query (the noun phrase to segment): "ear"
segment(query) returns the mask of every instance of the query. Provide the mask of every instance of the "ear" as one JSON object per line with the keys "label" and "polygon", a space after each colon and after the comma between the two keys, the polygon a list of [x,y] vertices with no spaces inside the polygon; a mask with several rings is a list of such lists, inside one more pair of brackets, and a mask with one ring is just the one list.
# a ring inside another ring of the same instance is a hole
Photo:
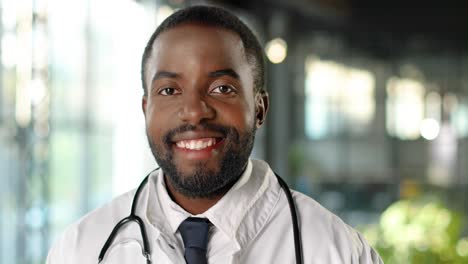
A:
{"label": "ear", "polygon": [[142,97],[142,110],[145,117],[146,117],[146,111],[147,101],[147,97],[148,96],[144,95]]}
{"label": "ear", "polygon": [[264,91],[258,92],[256,93],[255,98],[256,119],[256,128],[260,128],[265,121],[268,110],[269,104],[269,96],[267,92],[263,90]]}

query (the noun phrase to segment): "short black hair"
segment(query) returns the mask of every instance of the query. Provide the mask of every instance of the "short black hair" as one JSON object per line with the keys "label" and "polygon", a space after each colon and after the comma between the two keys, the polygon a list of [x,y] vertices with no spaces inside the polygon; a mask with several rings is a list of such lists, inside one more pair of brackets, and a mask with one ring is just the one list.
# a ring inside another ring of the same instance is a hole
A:
{"label": "short black hair", "polygon": [[238,34],[243,44],[247,60],[253,65],[254,83],[254,92],[264,92],[264,78],[265,65],[262,47],[254,34],[238,17],[224,9],[219,7],[199,5],[197,6],[192,6],[178,10],[162,22],[151,36],[147,44],[142,57],[141,70],[141,77],[144,93],[147,96],[147,85],[145,82],[146,65],[152,53],[153,44],[158,35],[181,24],[194,23],[223,28]]}

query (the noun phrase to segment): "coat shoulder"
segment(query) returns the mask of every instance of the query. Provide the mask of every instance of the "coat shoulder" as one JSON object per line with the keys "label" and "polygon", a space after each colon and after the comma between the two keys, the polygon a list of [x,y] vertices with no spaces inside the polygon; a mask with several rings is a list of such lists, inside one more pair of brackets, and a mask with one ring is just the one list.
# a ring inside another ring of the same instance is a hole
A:
{"label": "coat shoulder", "polygon": [[47,258],[47,264],[64,263],[69,263],[70,260],[79,259],[83,260],[84,255],[97,262],[96,248],[100,248],[104,245],[105,241],[115,225],[118,221],[129,214],[133,197],[135,190],[132,190],[113,199],[109,202],[98,208],[93,210],[85,215],[75,222],[66,227],[64,231],[57,238],[50,249]]}
{"label": "coat shoulder", "polygon": [[[333,262],[338,261],[343,261],[340,263],[349,263],[350,258],[352,263],[383,263],[378,254],[368,243],[362,235],[355,229],[346,223],[339,217],[324,207],[312,198],[299,192],[293,191],[293,196],[297,207],[303,240],[305,244],[316,244],[318,237],[320,242],[317,246],[322,247],[329,255],[334,257]],[[304,252],[305,256],[308,253]]]}

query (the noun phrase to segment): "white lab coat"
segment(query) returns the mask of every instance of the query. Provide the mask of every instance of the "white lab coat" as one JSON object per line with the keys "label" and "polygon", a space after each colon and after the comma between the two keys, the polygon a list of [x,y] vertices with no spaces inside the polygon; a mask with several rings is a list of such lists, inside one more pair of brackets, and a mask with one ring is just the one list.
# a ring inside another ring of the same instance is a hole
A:
{"label": "white lab coat", "polygon": [[[208,263],[243,263],[247,264],[272,263],[295,263],[295,253],[291,218],[287,200],[272,171],[264,161],[251,160],[247,169],[249,177],[242,177],[240,181],[247,181],[244,187],[229,191],[231,200],[223,201],[224,197],[214,207],[218,206],[216,216],[206,214],[210,221],[217,223],[218,219],[225,221],[224,226],[232,226],[232,244],[208,254]],[[297,207],[303,247],[304,263],[312,264],[337,263],[365,264],[370,263],[383,263],[377,253],[371,248],[360,234],[311,198],[293,190],[293,197]],[[48,255],[47,264],[80,264],[97,263],[99,253],[112,229],[118,221],[129,214],[135,190],[116,198],[107,205],[92,212],[68,228],[54,244]],[[153,182],[162,174],[157,172],[150,176],[149,182],[141,194],[136,212],[144,220],[151,247],[151,255],[153,263],[185,263],[183,256],[183,247],[170,230],[167,219],[161,212],[161,206],[158,202]],[[133,223],[122,228],[107,253],[103,263],[146,263],[142,253],[142,239],[137,225]],[[209,243],[217,243],[210,240]]]}

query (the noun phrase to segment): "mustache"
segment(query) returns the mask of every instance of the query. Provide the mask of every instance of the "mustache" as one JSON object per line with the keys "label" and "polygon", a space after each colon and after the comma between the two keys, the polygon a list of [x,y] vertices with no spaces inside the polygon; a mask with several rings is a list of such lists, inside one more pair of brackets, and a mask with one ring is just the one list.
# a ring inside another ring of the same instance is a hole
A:
{"label": "mustache", "polygon": [[204,124],[197,125],[185,124],[173,129],[172,129],[166,133],[163,137],[163,142],[168,145],[172,143],[173,143],[173,139],[177,134],[191,131],[202,130],[208,130],[212,131],[217,132],[223,135],[223,137],[227,137],[229,135],[233,135],[237,137],[235,138],[238,138],[238,134],[236,130],[235,129],[231,127],[214,124],[202,123]]}

